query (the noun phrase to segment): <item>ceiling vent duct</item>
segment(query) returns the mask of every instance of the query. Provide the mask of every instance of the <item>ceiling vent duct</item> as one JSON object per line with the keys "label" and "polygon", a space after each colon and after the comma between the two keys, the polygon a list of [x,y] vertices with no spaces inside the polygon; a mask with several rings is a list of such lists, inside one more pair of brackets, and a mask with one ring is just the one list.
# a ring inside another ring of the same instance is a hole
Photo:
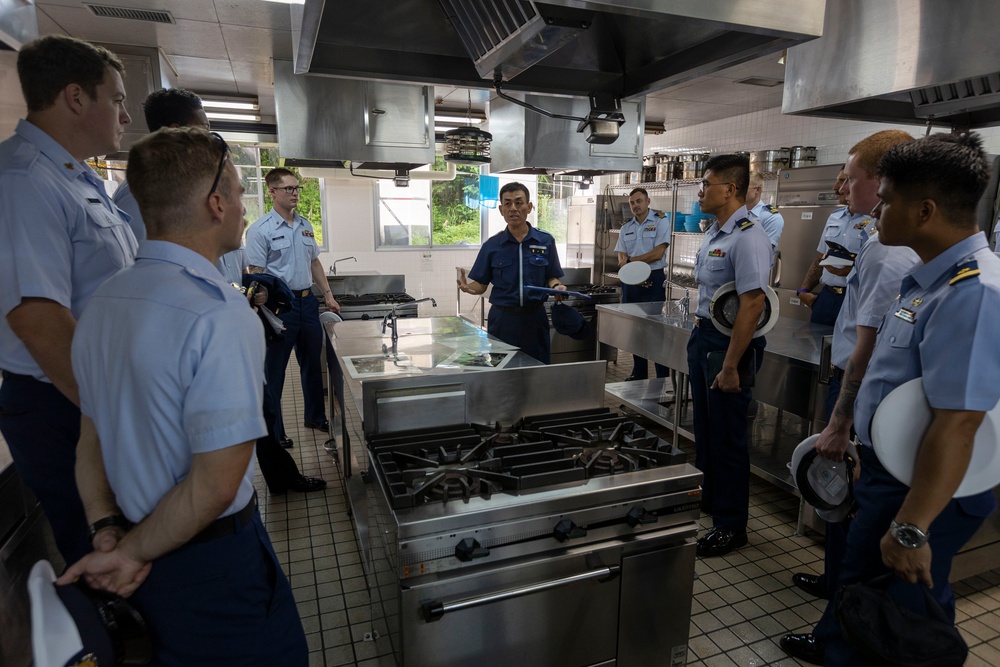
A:
{"label": "ceiling vent duct", "polygon": [[438,0],[473,62],[479,75],[486,79],[492,78],[498,68],[504,80],[509,81],[528,68],[550,55],[590,27],[592,13],[546,6],[544,16],[536,3],[525,0],[494,0],[490,2],[470,2],[466,0]]}
{"label": "ceiling vent duct", "polygon": [[92,4],[85,4],[95,16],[106,18],[126,19],[164,24],[175,24],[173,17],[168,11],[162,10],[146,10],[115,6]]}
{"label": "ceiling vent duct", "polygon": [[988,75],[980,76],[949,84],[931,86],[911,91],[910,95],[914,108],[915,115],[919,118],[931,119],[955,114],[966,113],[979,109],[1000,108],[1000,72]]}

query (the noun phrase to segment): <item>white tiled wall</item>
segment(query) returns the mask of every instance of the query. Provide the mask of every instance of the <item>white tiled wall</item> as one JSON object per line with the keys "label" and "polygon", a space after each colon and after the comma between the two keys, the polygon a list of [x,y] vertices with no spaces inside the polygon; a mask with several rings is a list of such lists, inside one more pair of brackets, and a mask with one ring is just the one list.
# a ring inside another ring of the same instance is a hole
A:
{"label": "white tiled wall", "polygon": [[[666,132],[661,135],[646,135],[644,154],[689,152],[702,149],[712,153],[761,150],[800,145],[817,146],[817,164],[829,164],[843,162],[850,148],[860,140],[878,131],[886,129],[903,129],[916,137],[924,135],[925,128],[917,125],[899,125],[798,116],[782,115],[780,108],[776,107]],[[1000,153],[1000,128],[985,128],[978,131],[983,137],[987,152]],[[942,128],[933,128],[934,132],[947,131]]]}

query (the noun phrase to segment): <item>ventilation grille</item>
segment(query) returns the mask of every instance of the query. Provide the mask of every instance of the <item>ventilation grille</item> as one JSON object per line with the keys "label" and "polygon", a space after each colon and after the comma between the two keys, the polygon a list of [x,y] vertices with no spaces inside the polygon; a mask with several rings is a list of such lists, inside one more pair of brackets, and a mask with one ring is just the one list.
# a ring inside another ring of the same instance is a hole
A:
{"label": "ventilation grille", "polygon": [[146,10],[123,7],[110,6],[106,5],[86,4],[93,14],[99,17],[106,18],[111,18],[126,19],[165,24],[174,24],[175,22],[172,16],[168,11],[162,10]]}
{"label": "ventilation grille", "polygon": [[957,113],[961,113],[1000,105],[1000,72],[966,79],[955,83],[931,86],[911,91],[910,95],[916,116],[920,118],[933,118]]}
{"label": "ventilation grille", "polygon": [[783,80],[774,78],[756,77],[750,77],[744,79],[735,81],[735,83],[763,87],[774,87],[783,84]]}
{"label": "ventilation grille", "polygon": [[497,0],[482,3],[463,0],[438,0],[447,16],[458,33],[467,51],[474,60],[479,60],[497,48],[513,35],[524,28],[538,13],[533,3],[526,0]]}

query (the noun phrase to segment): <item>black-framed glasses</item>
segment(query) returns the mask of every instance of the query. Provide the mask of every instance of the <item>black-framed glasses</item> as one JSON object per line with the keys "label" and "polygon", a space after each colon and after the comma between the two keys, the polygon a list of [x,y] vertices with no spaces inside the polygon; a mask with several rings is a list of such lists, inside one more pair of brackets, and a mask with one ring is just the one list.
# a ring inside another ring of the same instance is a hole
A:
{"label": "black-framed glasses", "polygon": [[284,187],[275,187],[271,189],[277,191],[279,190],[284,192],[289,195],[298,194],[302,186],[286,186]]}
{"label": "black-framed glasses", "polygon": [[211,189],[207,196],[210,196],[215,193],[220,182],[226,160],[228,158],[230,150],[227,143],[225,141],[219,133],[211,132],[210,134],[220,142],[222,146],[222,153]]}

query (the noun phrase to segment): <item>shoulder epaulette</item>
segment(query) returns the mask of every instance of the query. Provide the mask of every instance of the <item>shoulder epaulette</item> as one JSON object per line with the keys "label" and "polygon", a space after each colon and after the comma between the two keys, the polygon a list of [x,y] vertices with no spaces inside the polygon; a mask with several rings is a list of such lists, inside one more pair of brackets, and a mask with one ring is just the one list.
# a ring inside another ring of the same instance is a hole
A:
{"label": "shoulder epaulette", "polygon": [[967,260],[956,265],[951,277],[949,281],[949,285],[954,285],[965,280],[974,278],[980,274],[980,270],[978,268],[978,264],[976,260]]}
{"label": "shoulder epaulette", "polygon": [[660,211],[656,211],[655,214],[656,217],[661,219],[666,217],[666,215],[664,212]]}
{"label": "shoulder epaulette", "polygon": [[776,206],[772,205],[768,205],[767,207],[770,213],[778,213],[778,209]]}
{"label": "shoulder epaulette", "polygon": [[736,221],[736,225],[738,226],[741,231],[748,229],[754,225],[754,222],[747,218],[743,218]]}

